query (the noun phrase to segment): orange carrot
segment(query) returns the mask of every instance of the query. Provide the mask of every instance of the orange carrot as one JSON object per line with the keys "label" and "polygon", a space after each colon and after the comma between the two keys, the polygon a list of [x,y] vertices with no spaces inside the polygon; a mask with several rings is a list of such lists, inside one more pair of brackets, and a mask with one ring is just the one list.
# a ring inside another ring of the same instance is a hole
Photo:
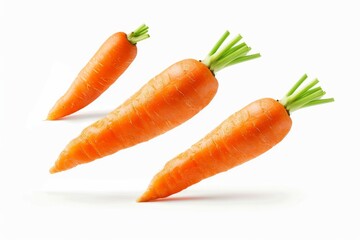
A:
{"label": "orange carrot", "polygon": [[55,104],[49,113],[47,119],[50,120],[55,120],[71,114],[85,107],[96,99],[117,80],[122,73],[126,70],[136,57],[137,53],[136,43],[149,37],[148,33],[148,28],[146,25],[142,25],[129,35],[122,32],[118,32],[109,37],[102,45],[92,58],[80,72],[67,91]]}
{"label": "orange carrot", "polygon": [[259,57],[259,54],[247,55],[250,49],[245,43],[236,45],[241,38],[240,34],[218,52],[220,46],[229,34],[227,31],[219,40],[203,62],[192,59],[185,59],[174,64],[152,79],[124,103],[104,118],[84,129],[81,134],[67,145],[60,155],[54,166],[50,169],[51,173],[67,170],[79,164],[86,163],[114,153],[122,149],[130,147],[153,138],[164,133],[188,120],[208,105],[215,95],[218,88],[218,83],[214,73],[230,65]]}
{"label": "orange carrot", "polygon": [[187,150],[168,162],[164,167],[152,180],[148,188],[145,192],[138,200],[139,202],[150,201],[160,198],[164,198],[180,191],[204,179],[228,170],[254,158],[267,151],[277,144],[287,135],[291,128],[292,124],[290,113],[300,108],[333,101],[335,99],[320,99],[325,93],[320,87],[316,88],[311,88],[317,83],[316,79],[300,91],[294,92],[306,78],[305,74],[284,98],[280,102],[270,98],[266,98],[255,101],[229,117],[216,128],[202,139]]}

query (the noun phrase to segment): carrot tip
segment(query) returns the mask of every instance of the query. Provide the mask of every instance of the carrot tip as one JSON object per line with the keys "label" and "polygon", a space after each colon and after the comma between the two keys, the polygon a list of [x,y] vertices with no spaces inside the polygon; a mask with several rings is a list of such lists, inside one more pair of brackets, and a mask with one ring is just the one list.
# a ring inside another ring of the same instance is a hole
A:
{"label": "carrot tip", "polygon": [[146,202],[147,200],[146,196],[144,194],[142,195],[138,198],[137,199],[136,201],[139,202]]}
{"label": "carrot tip", "polygon": [[56,120],[59,118],[55,116],[53,116],[55,115],[51,112],[47,115],[46,120]]}
{"label": "carrot tip", "polygon": [[143,197],[141,197],[137,199],[136,202],[140,203],[145,202],[150,202],[154,199]]}
{"label": "carrot tip", "polygon": [[140,196],[136,201],[139,202],[149,202],[154,200],[158,198],[159,197],[155,194],[154,193],[154,192],[148,190]]}
{"label": "carrot tip", "polygon": [[50,168],[49,172],[52,174],[59,172],[57,168],[54,166]]}

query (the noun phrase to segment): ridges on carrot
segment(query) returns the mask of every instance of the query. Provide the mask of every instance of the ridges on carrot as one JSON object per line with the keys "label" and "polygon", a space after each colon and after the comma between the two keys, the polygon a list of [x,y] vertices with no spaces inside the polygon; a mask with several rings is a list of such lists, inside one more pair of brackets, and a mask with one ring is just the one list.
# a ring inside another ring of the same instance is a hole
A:
{"label": "ridges on carrot", "polygon": [[305,74],[284,97],[279,101],[269,98],[260,99],[251,103],[229,117],[202,139],[187,150],[169,161],[159,173],[154,176],[148,188],[138,199],[139,202],[151,201],[160,198],[164,198],[181,191],[188,187],[216,174],[226,171],[254,158],[267,151],[277,144],[287,135],[293,125],[289,114],[302,108],[335,101],[333,98],[321,99],[325,94],[321,87],[314,87],[318,82],[317,78],[301,89],[298,90],[299,86],[304,82],[307,77]]}
{"label": "ridges on carrot", "polygon": [[170,130],[190,119],[210,103],[218,90],[218,82],[215,77],[215,73],[228,66],[259,57],[260,54],[248,55],[250,48],[244,43],[238,44],[242,37],[238,35],[224,47],[220,48],[230,33],[226,31],[203,61],[188,59],[182,60],[172,65],[146,83],[142,88],[116,109],[103,118],[84,129],[79,136],[70,142],[60,154],[55,164],[51,169],[51,173],[67,170],[80,164],[89,162],[106,156],[121,150],[149,140]]}

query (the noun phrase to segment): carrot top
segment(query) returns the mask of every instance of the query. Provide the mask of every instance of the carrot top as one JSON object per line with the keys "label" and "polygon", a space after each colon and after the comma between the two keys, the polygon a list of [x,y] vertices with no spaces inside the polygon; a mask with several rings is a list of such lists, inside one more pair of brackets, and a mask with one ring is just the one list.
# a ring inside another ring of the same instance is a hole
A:
{"label": "carrot top", "polygon": [[230,34],[227,30],[221,37],[208,54],[202,62],[214,73],[215,73],[226,67],[242,62],[256,58],[261,56],[259,53],[250,55],[247,55],[251,49],[246,43],[238,43],[242,38],[242,36],[238,34],[226,45],[220,49],[221,46]]}
{"label": "carrot top", "polygon": [[129,34],[128,35],[127,37],[128,41],[134,45],[135,45],[140,41],[141,41],[150,37],[150,35],[148,33],[148,26],[144,24],[142,24],[135,30]]}
{"label": "carrot top", "polygon": [[316,105],[330,102],[334,102],[334,98],[321,98],[327,93],[320,87],[314,87],[320,81],[317,79],[315,79],[303,87],[299,89],[300,85],[307,79],[307,75],[305,73],[293,86],[283,98],[279,101],[287,110],[289,114],[293,112],[302,108]]}

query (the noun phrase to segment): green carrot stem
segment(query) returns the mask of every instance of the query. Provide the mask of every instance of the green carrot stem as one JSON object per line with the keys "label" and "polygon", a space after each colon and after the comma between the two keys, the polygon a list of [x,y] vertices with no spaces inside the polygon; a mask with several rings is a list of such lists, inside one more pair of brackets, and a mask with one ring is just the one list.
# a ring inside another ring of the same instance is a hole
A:
{"label": "green carrot stem", "polygon": [[307,107],[308,107],[321,104],[333,102],[335,101],[334,98],[327,98],[325,99],[320,99],[314,100],[302,106],[302,108]]}
{"label": "green carrot stem", "polygon": [[251,60],[257,58],[261,57],[262,56],[258,53],[255,54],[243,56],[240,57],[235,59],[226,66],[229,66],[243,62]]}
{"label": "green carrot stem", "polygon": [[327,93],[320,87],[314,87],[320,80],[316,79],[305,85],[303,88],[299,89],[306,79],[307,75],[305,74],[300,78],[288,92],[280,101],[281,105],[282,103],[289,113],[293,112],[302,108],[322,104],[332,102],[334,101],[334,98],[321,99]]}
{"label": "green carrot stem", "polygon": [[235,57],[241,57],[248,52],[249,48],[246,46],[241,47],[243,48],[238,49],[238,50],[231,53],[216,62],[217,63],[213,65],[213,68],[218,69],[224,68],[226,66],[231,62],[237,58],[233,58]]}
{"label": "green carrot stem", "polygon": [[302,98],[307,96],[313,93],[318,91],[322,91],[322,88],[321,87],[318,87],[311,89],[304,93],[299,96],[300,97]]}
{"label": "green carrot stem", "polygon": [[238,34],[224,46],[222,46],[227,38],[231,34],[227,30],[220,38],[213,47],[207,56],[201,61],[214,73],[215,73],[226,67],[245,61],[260,57],[260,54],[247,55],[251,49],[246,43],[239,43],[242,38],[242,36]]}
{"label": "green carrot stem", "polygon": [[128,41],[134,45],[135,45],[139,42],[150,37],[150,34],[149,36],[148,31],[149,27],[147,25],[143,24],[142,24],[135,30],[129,34],[128,35]]}
{"label": "green carrot stem", "polygon": [[238,35],[229,42],[231,43],[229,43],[219,51],[215,52],[210,58],[214,59],[218,59],[222,57],[224,54],[225,56],[226,51],[228,51],[230,49],[237,43],[242,39],[242,36],[240,35]]}
{"label": "green carrot stem", "polygon": [[287,96],[289,96],[293,94],[298,88],[306,79],[307,78],[307,74],[304,74],[294,85],[289,91],[286,95]]}
{"label": "green carrot stem", "polygon": [[326,92],[320,90],[305,97],[301,98],[300,98],[296,101],[293,102],[288,105],[288,107],[294,111],[301,108],[304,105],[314,100],[317,100],[326,94]]}
{"label": "green carrot stem", "polygon": [[291,103],[297,99],[301,98],[301,95],[305,93],[309,90],[319,82],[316,78],[315,80],[312,81],[300,90],[298,92],[294,93],[290,96],[288,98],[288,103]]}
{"label": "green carrot stem", "polygon": [[208,55],[211,56],[216,52],[226,39],[230,34],[229,30],[228,32],[227,30],[220,38],[211,50]]}
{"label": "green carrot stem", "polygon": [[[246,43],[242,42],[244,43],[240,43],[239,45],[235,46],[230,49],[229,49],[225,52],[223,54],[229,55],[238,50],[244,47],[245,46],[247,46]],[[248,47],[249,51],[250,50],[252,49]]]}

